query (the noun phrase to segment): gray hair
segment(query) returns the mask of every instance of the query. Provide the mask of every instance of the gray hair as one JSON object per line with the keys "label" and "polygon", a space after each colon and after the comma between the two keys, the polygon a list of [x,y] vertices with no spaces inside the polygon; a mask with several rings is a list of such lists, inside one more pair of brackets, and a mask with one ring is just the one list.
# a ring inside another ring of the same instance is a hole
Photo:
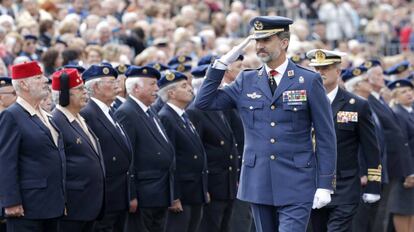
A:
{"label": "gray hair", "polygon": [[92,98],[95,94],[93,87],[102,79],[100,78],[94,78],[96,79],[89,80],[84,83],[85,87],[85,89],[86,89],[89,96],[90,98],[92,95]]}
{"label": "gray hair", "polygon": [[17,93],[21,93],[21,83],[24,82],[28,85],[30,86],[32,81],[33,81],[33,78],[31,77],[23,79],[13,79],[12,81],[12,85],[16,92]]}
{"label": "gray hair", "polygon": [[178,83],[179,82],[174,82],[176,83],[172,83],[160,89],[157,94],[158,94],[158,95],[161,99],[163,102],[167,102],[169,99],[168,91],[171,90],[175,89],[177,87]]}
{"label": "gray hair", "polygon": [[131,94],[136,85],[140,85],[138,86],[142,87],[144,86],[143,80],[140,78],[126,78],[125,85],[125,87],[127,94]]}
{"label": "gray hair", "polygon": [[56,105],[59,105],[60,91],[54,90],[52,90],[51,93],[52,98],[52,102]]}

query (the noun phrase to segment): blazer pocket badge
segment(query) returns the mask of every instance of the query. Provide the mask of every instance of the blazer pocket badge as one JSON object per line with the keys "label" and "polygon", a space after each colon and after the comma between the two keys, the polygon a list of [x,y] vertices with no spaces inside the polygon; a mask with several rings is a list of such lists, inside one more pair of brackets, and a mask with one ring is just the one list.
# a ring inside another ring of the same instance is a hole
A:
{"label": "blazer pocket badge", "polygon": [[254,92],[250,94],[247,94],[247,98],[248,97],[252,99],[257,99],[262,97],[262,95],[258,94],[255,92]]}
{"label": "blazer pocket badge", "polygon": [[337,122],[340,123],[357,122],[358,122],[358,112],[340,111],[337,114]]}

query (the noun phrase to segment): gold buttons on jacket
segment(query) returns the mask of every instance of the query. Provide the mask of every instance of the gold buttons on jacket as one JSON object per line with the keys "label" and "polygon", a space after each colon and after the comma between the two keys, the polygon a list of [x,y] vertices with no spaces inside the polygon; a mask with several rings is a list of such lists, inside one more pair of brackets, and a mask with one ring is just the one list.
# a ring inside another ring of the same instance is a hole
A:
{"label": "gold buttons on jacket", "polygon": [[253,110],[253,106],[250,106],[249,109],[252,110]]}
{"label": "gold buttons on jacket", "polygon": [[270,124],[272,128],[273,127],[277,125],[276,124],[275,122],[271,122]]}
{"label": "gold buttons on jacket", "polygon": [[222,140],[220,142],[221,147],[222,146],[226,143]]}
{"label": "gold buttons on jacket", "polygon": [[271,138],[270,141],[273,145],[276,141],[274,138]]}
{"label": "gold buttons on jacket", "polygon": [[276,159],[275,155],[271,155],[270,158],[271,160],[275,160]]}
{"label": "gold buttons on jacket", "polygon": [[230,172],[231,170],[232,172],[232,167],[231,166],[228,168]]}
{"label": "gold buttons on jacket", "polygon": [[297,109],[296,106],[295,108],[294,106],[293,111],[295,111],[296,113]]}
{"label": "gold buttons on jacket", "polygon": [[271,110],[275,110],[276,108],[276,106],[275,105],[271,105],[270,109],[271,107]]}
{"label": "gold buttons on jacket", "polygon": [[117,160],[115,156],[113,156],[112,159],[114,162]]}
{"label": "gold buttons on jacket", "polygon": [[233,155],[230,155],[229,158],[232,159],[233,159]]}
{"label": "gold buttons on jacket", "polygon": [[196,155],[194,155],[194,159],[198,159],[198,156]]}

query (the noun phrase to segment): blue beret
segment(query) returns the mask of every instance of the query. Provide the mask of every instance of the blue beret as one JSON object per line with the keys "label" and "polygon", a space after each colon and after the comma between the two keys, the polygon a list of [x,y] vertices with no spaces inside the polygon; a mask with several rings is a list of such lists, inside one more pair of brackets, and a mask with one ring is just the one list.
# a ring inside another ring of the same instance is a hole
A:
{"label": "blue beret", "polygon": [[120,74],[125,74],[125,73],[130,66],[131,65],[125,64],[121,64],[119,65],[115,68],[119,75]]}
{"label": "blue beret", "polygon": [[289,18],[278,16],[258,16],[250,20],[250,26],[254,28],[253,34],[255,39],[259,39],[268,37],[283,31],[289,31],[289,25],[293,23],[293,20]]}
{"label": "blue beret", "polygon": [[169,69],[169,67],[161,63],[157,62],[150,62],[152,63],[148,63],[147,65],[152,67],[156,69],[160,72],[164,71],[168,69]]}
{"label": "blue beret", "polygon": [[174,57],[168,62],[168,66],[170,66],[174,64],[180,64],[185,63],[193,60],[192,59],[192,58],[188,56],[176,56]]}
{"label": "blue beret", "polygon": [[401,80],[396,80],[389,83],[387,85],[390,90],[392,90],[396,88],[403,87],[407,87],[414,88],[413,84],[409,80],[405,79],[399,79]]}
{"label": "blue beret", "polygon": [[342,71],[341,72],[341,77],[343,81],[344,82],[345,82],[353,78],[354,77],[359,76],[366,72],[367,70],[367,68],[359,66],[360,67],[349,68]]}
{"label": "blue beret", "polygon": [[414,79],[414,72],[412,72],[409,76],[404,79],[406,79],[410,80]]}
{"label": "blue beret", "polygon": [[12,79],[8,77],[0,77],[0,87],[11,86],[12,84]]}
{"label": "blue beret", "polygon": [[200,65],[196,67],[191,70],[191,74],[196,78],[203,78],[206,74],[207,70],[209,66],[209,64],[204,64],[206,65]]}
{"label": "blue beret", "polygon": [[301,62],[306,59],[306,55],[303,53],[297,53],[293,55],[292,56],[291,58],[292,62],[296,63],[296,64]]}
{"label": "blue beret", "polygon": [[95,64],[91,65],[89,68],[82,73],[82,78],[83,78],[85,82],[93,79],[98,78],[109,76],[112,76],[116,78],[118,74],[116,70],[108,63],[102,63],[97,65]]}
{"label": "blue beret", "polygon": [[371,60],[368,60],[364,62],[359,66],[361,67],[365,67],[363,68],[369,69],[373,67],[380,66],[381,66],[381,62],[379,60],[373,59],[369,59]]}
{"label": "blue beret", "polygon": [[182,72],[186,72],[190,71],[192,67],[190,66],[192,65],[186,64],[172,64],[174,65],[170,65],[170,69],[177,70],[175,71]]}
{"label": "blue beret", "polygon": [[157,80],[160,79],[160,72],[156,69],[150,66],[139,66],[131,65],[127,70],[124,75],[128,78],[139,77],[156,78]]}
{"label": "blue beret", "polygon": [[218,58],[219,57],[211,54],[207,54],[209,55],[206,55],[200,58],[200,59],[197,64],[198,66],[208,64],[210,64],[214,62],[214,60]]}
{"label": "blue beret", "polygon": [[172,83],[182,80],[187,80],[187,76],[180,72],[173,70],[165,70],[167,71],[163,72],[161,77],[158,83],[159,88],[162,88]]}
{"label": "blue beret", "polygon": [[80,74],[82,74],[85,70],[85,68],[79,65],[72,64],[68,64],[63,66],[65,68],[72,68],[77,69]]}
{"label": "blue beret", "polygon": [[408,61],[403,61],[387,69],[384,73],[387,75],[399,74],[403,72],[409,68],[410,64]]}
{"label": "blue beret", "polygon": [[38,37],[34,35],[30,34],[26,35],[24,35],[24,40],[31,40],[29,39],[33,40],[36,40],[37,42],[38,38]]}

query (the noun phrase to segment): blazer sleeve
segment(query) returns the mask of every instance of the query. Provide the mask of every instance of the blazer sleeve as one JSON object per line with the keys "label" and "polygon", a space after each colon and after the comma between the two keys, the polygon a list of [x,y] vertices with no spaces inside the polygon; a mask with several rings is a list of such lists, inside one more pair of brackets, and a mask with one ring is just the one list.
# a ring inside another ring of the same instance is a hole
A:
{"label": "blazer sleeve", "polygon": [[18,162],[19,158],[19,144],[21,137],[18,126],[11,113],[7,111],[3,111],[0,115],[0,137],[1,141],[0,152],[0,197],[1,207],[5,208],[17,205],[22,204],[21,192],[20,191],[18,175],[19,166]]}

